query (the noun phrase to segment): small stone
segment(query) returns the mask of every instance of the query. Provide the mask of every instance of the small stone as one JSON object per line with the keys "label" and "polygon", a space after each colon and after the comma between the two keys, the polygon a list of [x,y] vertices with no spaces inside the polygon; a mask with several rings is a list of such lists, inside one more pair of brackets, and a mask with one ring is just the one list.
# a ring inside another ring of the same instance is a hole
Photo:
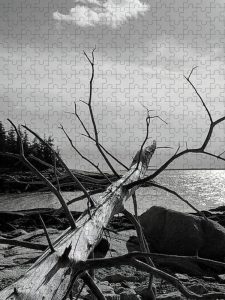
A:
{"label": "small stone", "polygon": [[120,294],[120,299],[123,300],[140,300],[141,298],[140,296],[136,294],[136,292],[132,289],[127,289],[123,291]]}
{"label": "small stone", "polygon": [[109,285],[109,281],[103,281],[99,282],[99,284],[105,285]]}
{"label": "small stone", "polygon": [[120,295],[114,294],[104,294],[104,295],[107,300],[120,300]]}
{"label": "small stone", "polygon": [[101,290],[103,294],[109,294],[110,292],[110,294],[114,293],[114,291],[113,287],[112,287],[109,285],[102,284],[102,281],[98,286],[100,290]]}
{"label": "small stone", "polygon": [[225,274],[222,274],[218,275],[218,276],[221,281],[225,281]]}
{"label": "small stone", "polygon": [[187,298],[185,298],[178,292],[170,292],[172,293],[162,294],[164,295],[159,295],[157,296],[157,300],[183,300]]}
{"label": "small stone", "polygon": [[115,293],[120,294],[125,291],[126,291],[126,288],[120,286],[116,286],[114,287]]}
{"label": "small stone", "polygon": [[182,281],[189,281],[189,277],[186,275],[178,273],[175,274],[178,279]]}

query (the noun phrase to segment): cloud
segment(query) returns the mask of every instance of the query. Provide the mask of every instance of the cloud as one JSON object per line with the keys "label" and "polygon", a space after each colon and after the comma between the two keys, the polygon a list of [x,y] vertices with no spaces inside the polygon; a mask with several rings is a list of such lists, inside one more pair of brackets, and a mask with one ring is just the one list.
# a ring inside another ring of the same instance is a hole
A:
{"label": "cloud", "polygon": [[142,15],[149,9],[149,5],[143,3],[138,0],[75,0],[75,7],[71,8],[70,13],[66,15],[61,13],[57,11],[53,13],[53,17],[55,20],[67,22],[75,24],[78,26],[83,27],[102,25],[109,26],[115,28],[126,22],[129,18],[136,18],[140,15]]}

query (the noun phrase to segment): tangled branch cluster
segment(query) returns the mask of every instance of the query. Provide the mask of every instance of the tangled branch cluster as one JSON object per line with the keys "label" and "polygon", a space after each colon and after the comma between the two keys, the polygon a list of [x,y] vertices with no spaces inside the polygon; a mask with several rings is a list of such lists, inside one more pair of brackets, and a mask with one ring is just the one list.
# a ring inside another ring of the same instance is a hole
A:
{"label": "tangled branch cluster", "polygon": [[[77,177],[71,171],[60,156],[49,144],[30,128],[24,124],[23,127],[37,138],[42,143],[50,149],[54,156],[54,165],[50,165],[54,170],[56,181],[54,183],[47,179],[41,172],[36,169],[24,155],[23,143],[18,129],[10,119],[9,121],[14,128],[18,137],[20,148],[20,154],[6,153],[0,154],[14,157],[21,160],[40,180],[44,182],[51,192],[55,194],[59,201],[69,221],[72,233],[76,233],[83,226],[89,222],[103,204],[101,203],[95,203],[91,196],[98,193],[108,194],[117,192],[121,189],[122,193],[132,195],[133,199],[135,215],[133,215],[125,209],[122,212],[135,226],[140,245],[141,252],[135,252],[117,257],[102,259],[89,259],[85,261],[73,261],[70,257],[72,246],[71,244],[65,248],[63,253],[59,254],[59,261],[62,267],[68,263],[73,267],[73,275],[69,286],[65,292],[64,299],[68,296],[76,279],[80,276],[83,280],[90,288],[95,296],[99,299],[106,299],[88,272],[93,269],[108,267],[112,266],[131,265],[141,270],[149,272],[149,294],[153,299],[157,299],[152,287],[153,276],[158,276],[167,281],[177,288],[182,294],[191,299],[224,299],[224,294],[215,292],[200,295],[190,291],[175,277],[155,267],[153,260],[161,256],[150,252],[139,221],[137,211],[137,203],[135,193],[135,189],[142,185],[159,188],[177,197],[191,207],[192,209],[201,214],[197,208],[173,190],[154,181],[156,177],[168,167],[175,160],[184,155],[191,153],[201,153],[225,161],[221,154],[217,155],[207,151],[206,148],[212,136],[213,131],[216,126],[225,120],[225,116],[214,121],[211,114],[204,101],[191,80],[192,74],[196,67],[192,69],[190,73],[185,79],[189,83],[200,100],[207,114],[210,121],[208,132],[202,144],[197,148],[188,148],[182,151],[178,148],[174,155],[170,158],[152,174],[134,181],[129,182],[129,180],[137,171],[141,173],[143,169],[146,152],[144,148],[149,136],[149,128],[151,119],[159,118],[163,123],[167,123],[158,116],[150,116],[151,111],[146,108],[147,112],[146,123],[146,136],[130,168],[129,168],[111,153],[100,143],[98,131],[92,107],[92,102],[94,71],[95,60],[94,57],[94,49],[91,55],[91,59],[84,51],[84,54],[91,66],[91,76],[89,84],[89,97],[88,102],[84,102],[88,108],[93,128],[93,134],[91,134],[85,125],[77,110],[77,104],[75,103],[73,115],[77,118],[84,131],[83,135],[95,143],[97,149],[107,164],[114,176],[113,180],[108,177],[100,168],[98,164],[94,163],[77,148],[63,126],[60,124],[60,128],[64,133],[73,148],[79,156],[91,165],[103,176],[107,183],[105,187],[91,191],[87,191]],[[75,198],[66,203],[60,191],[60,173],[57,169],[57,162],[61,165],[70,178],[78,185],[83,195]],[[46,245],[40,245],[13,240],[0,239],[0,243],[6,243],[34,249],[40,249],[46,252],[49,250],[52,256],[56,255],[57,244],[51,242],[45,225],[40,215],[40,219],[48,242],[48,247],[46,251]],[[85,222],[80,225],[79,221],[75,223],[68,206],[73,203],[87,198],[88,202],[87,213],[90,218],[86,218],[85,211],[83,215]],[[225,270],[225,264],[195,257],[180,257],[164,255],[163,259],[172,259],[176,260],[183,259],[184,262],[190,260],[196,260],[207,265],[218,266]],[[119,181],[123,179],[116,171],[109,159],[109,157],[119,163],[122,167],[128,171],[126,181]],[[155,151],[155,143],[147,150],[151,153],[149,160]],[[14,287],[14,295],[19,294],[19,287]],[[140,258],[144,258],[146,262],[139,261]]]}

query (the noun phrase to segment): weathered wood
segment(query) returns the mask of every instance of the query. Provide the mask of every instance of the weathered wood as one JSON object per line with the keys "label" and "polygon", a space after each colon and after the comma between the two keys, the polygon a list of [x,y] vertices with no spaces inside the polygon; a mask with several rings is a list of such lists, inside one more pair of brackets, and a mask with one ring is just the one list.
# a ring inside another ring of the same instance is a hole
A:
{"label": "weathered wood", "polygon": [[91,209],[91,218],[86,210],[76,222],[76,229],[68,229],[52,244],[56,252],[52,253],[49,248],[28,271],[23,277],[16,282],[0,292],[0,299],[4,300],[9,299],[14,300],[18,299],[35,300],[59,300],[66,299],[66,294],[74,280],[74,276],[79,273],[79,261],[86,261],[89,255],[100,240],[103,232],[103,228],[107,226],[113,215],[122,211],[124,202],[129,198],[138,187],[137,185],[129,191],[123,186],[144,177],[150,160],[156,148],[155,141],[150,147],[146,147],[143,151],[144,152],[138,167],[132,165],[131,169],[120,179],[116,182],[110,185],[106,191],[102,193],[96,201],[96,207]]}

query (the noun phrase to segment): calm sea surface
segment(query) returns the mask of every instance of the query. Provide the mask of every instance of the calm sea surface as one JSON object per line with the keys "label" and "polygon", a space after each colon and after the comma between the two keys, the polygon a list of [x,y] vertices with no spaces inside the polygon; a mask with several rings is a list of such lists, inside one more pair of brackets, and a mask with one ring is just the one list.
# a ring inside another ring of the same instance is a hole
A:
{"label": "calm sea surface", "polygon": [[[156,178],[157,182],[162,184],[176,191],[184,198],[199,209],[203,210],[223,205],[225,205],[225,170],[169,170],[164,172]],[[0,210],[20,210],[28,208],[47,207],[60,207],[55,196],[49,193],[31,193],[27,194],[16,194],[0,195]],[[158,205],[182,211],[192,211],[192,209],[176,197],[159,189],[146,187],[148,188],[141,188],[137,191],[138,209],[140,214],[153,205]],[[71,209],[81,211],[86,207],[86,200],[83,200],[71,205]],[[81,194],[80,192],[66,192],[63,193],[66,200],[69,200]],[[132,200],[127,200],[126,207],[131,211],[133,211]]]}

